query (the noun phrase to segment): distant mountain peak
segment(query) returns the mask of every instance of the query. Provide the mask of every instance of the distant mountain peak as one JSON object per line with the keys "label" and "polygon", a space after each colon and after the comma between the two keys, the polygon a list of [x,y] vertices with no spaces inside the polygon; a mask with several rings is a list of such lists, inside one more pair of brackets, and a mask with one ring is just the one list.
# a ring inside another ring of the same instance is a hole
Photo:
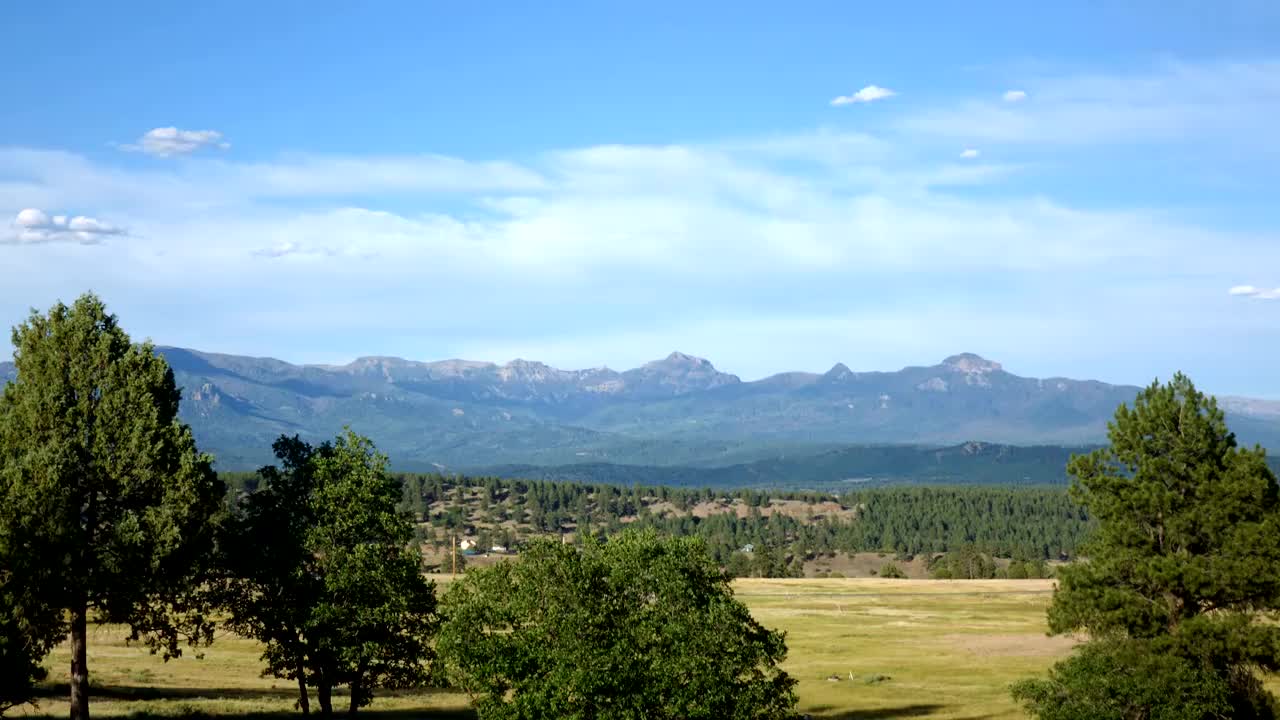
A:
{"label": "distant mountain peak", "polygon": [[539,370],[550,369],[550,366],[540,361],[528,360],[520,358],[516,358],[508,362],[504,367],[518,369],[534,369]]}
{"label": "distant mountain peak", "polygon": [[655,367],[660,366],[677,367],[700,368],[713,368],[712,364],[706,359],[690,355],[678,351],[674,351],[663,359],[650,362],[646,365]]}
{"label": "distant mountain peak", "polygon": [[710,361],[680,352],[673,352],[664,359],[652,361],[639,368],[622,373],[627,387],[643,395],[657,393],[661,395],[679,395],[698,390],[705,390],[729,384],[741,383],[739,377],[718,371]]}
{"label": "distant mountain peak", "polygon": [[1003,370],[1002,364],[988,360],[974,353],[961,353],[944,359],[942,365],[959,372],[970,373],[989,373]]}
{"label": "distant mountain peak", "polygon": [[853,377],[854,373],[844,363],[838,362],[822,376],[828,380],[844,380]]}
{"label": "distant mountain peak", "polygon": [[412,362],[403,358],[392,356],[359,356],[347,366],[353,368],[378,367],[400,367],[412,364]]}

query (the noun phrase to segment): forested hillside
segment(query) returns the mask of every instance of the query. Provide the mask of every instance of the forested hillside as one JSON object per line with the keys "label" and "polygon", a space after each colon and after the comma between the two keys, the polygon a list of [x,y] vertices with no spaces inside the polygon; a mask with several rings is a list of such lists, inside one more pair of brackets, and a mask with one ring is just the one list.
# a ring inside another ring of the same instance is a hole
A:
{"label": "forested hillside", "polygon": [[[969,547],[995,556],[1052,559],[1074,556],[1090,525],[1086,514],[1071,501],[1063,488],[917,487],[867,489],[841,493],[702,489],[534,481],[427,474],[401,474],[404,507],[418,519],[420,540],[439,549],[456,540],[471,539],[481,551],[497,546],[511,551],[534,536],[608,535],[626,526],[652,526],[665,533],[704,537],[717,560],[728,565],[749,546],[753,562],[774,563],[766,574],[786,574],[788,568],[815,556],[870,551],[907,555],[947,552]],[[253,490],[257,476],[245,473],[224,474],[232,493]]]}
{"label": "forested hillside", "polygon": [[846,491],[852,487],[904,484],[1065,485],[1067,478],[1064,467],[1072,454],[1083,452],[1088,448],[1052,446],[1023,447],[972,442],[943,448],[899,445],[842,447],[810,455],[794,453],[722,467],[638,466],[601,463],[585,463],[545,467],[530,465],[487,468],[485,474],[534,479],[595,483],[662,485],[681,487],[807,489]]}

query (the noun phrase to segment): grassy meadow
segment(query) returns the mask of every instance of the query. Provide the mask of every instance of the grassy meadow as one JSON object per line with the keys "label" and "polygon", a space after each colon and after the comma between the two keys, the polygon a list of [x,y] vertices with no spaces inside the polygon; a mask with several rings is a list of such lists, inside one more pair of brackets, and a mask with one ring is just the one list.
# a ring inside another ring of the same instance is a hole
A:
{"label": "grassy meadow", "polygon": [[[745,579],[735,582],[736,592],[762,623],[786,631],[790,653],[785,668],[799,680],[800,710],[815,717],[846,720],[901,717],[966,719],[1023,717],[1008,697],[1007,686],[1014,680],[1042,671],[1071,648],[1070,639],[1045,637],[1045,610],[1051,594],[1052,581],[952,581],[857,579]],[[256,643],[222,634],[200,659],[185,657],[165,663],[142,647],[126,645],[121,628],[101,627],[90,630],[90,669],[94,691],[93,712],[98,717],[138,715],[173,717],[210,715],[249,718],[295,716],[296,687],[289,682],[261,677]],[[363,713],[376,718],[472,718],[465,696],[441,692],[382,693]],[[49,658],[50,684],[38,708],[16,709],[17,716],[66,718],[67,648],[63,645]],[[335,709],[344,708],[343,698],[335,698]]]}

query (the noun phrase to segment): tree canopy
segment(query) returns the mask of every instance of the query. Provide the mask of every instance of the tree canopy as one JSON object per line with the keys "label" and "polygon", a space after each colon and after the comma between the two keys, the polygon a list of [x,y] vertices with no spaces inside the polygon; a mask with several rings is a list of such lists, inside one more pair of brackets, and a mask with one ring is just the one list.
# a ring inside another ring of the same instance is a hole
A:
{"label": "tree canopy", "polygon": [[[1049,614],[1050,629],[1056,633],[1085,631],[1100,642],[1115,640],[1141,641],[1149,652],[1183,658],[1195,672],[1209,672],[1231,687],[1235,717],[1257,717],[1261,690],[1251,670],[1280,671],[1280,628],[1274,622],[1280,609],[1280,492],[1261,448],[1239,448],[1215,400],[1200,393],[1188,378],[1178,373],[1168,384],[1154,384],[1140,392],[1132,407],[1121,406],[1109,428],[1110,446],[1071,460],[1072,492],[1099,525],[1085,549],[1087,561],[1064,566]],[[1059,670],[1076,675],[1090,667],[1105,667],[1107,663],[1078,661]]]}
{"label": "tree canopy", "polygon": [[759,625],[733,596],[727,579],[695,538],[662,538],[651,530],[622,532],[603,543],[589,537],[581,547],[545,540],[529,544],[520,560],[471,571],[451,586],[444,597],[445,620],[438,647],[454,682],[471,695],[483,720],[542,717],[620,719],[667,718],[764,719],[790,717],[795,703],[794,680],[777,667],[787,654],[783,636]]}
{"label": "tree canopy", "polygon": [[350,690],[350,713],[372,701],[374,688],[412,685],[427,680],[432,653],[429,642],[438,624],[434,584],[423,578],[410,517],[396,509],[402,494],[400,484],[386,472],[386,460],[368,440],[349,431],[316,449],[296,438],[281,437],[273,446],[282,466],[262,468],[257,491],[243,498],[228,525],[225,545],[229,575],[225,587],[225,601],[231,613],[230,628],[263,641],[268,673],[299,681],[299,707],[309,712],[309,686],[316,688],[322,714],[330,716],[332,688],[346,684]]}
{"label": "tree canopy", "polygon": [[[134,344],[97,297],[87,293],[70,306],[58,302],[45,315],[35,312],[11,333],[17,376],[0,395],[0,553],[0,564],[23,586],[37,589],[21,600],[25,606],[56,609],[53,622],[26,626],[54,636],[70,631],[72,646],[71,698],[72,718],[88,718],[88,674],[85,644],[87,621],[125,623],[165,657],[180,654],[182,638],[193,642],[208,638],[211,628],[198,590],[206,576],[223,489],[212,470],[210,458],[198,452],[189,428],[178,420],[180,394],[168,365],[149,344]],[[47,645],[52,637],[35,639],[34,645]]]}

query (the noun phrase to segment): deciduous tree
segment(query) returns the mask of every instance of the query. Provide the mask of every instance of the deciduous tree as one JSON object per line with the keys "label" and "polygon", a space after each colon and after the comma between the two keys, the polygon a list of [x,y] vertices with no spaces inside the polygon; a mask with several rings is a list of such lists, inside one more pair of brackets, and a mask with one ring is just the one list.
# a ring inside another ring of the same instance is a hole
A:
{"label": "deciduous tree", "polygon": [[521,560],[472,571],[451,586],[444,599],[446,620],[438,646],[457,684],[473,696],[481,719],[544,717],[613,719],[682,718],[766,719],[792,717],[794,680],[777,667],[787,653],[782,635],[761,626],[733,596],[727,578],[711,560],[700,541],[689,538],[661,538],[652,531],[626,531],[603,543],[590,538],[581,547],[540,540],[528,545]]}
{"label": "deciduous tree", "polygon": [[268,673],[299,682],[299,705],[306,714],[310,707],[308,687],[315,687],[322,715],[332,715],[332,689],[345,685],[350,689],[350,714],[372,701],[375,688],[407,686],[427,680],[432,652],[429,642],[438,624],[434,585],[423,578],[410,515],[396,510],[402,495],[400,483],[387,472],[387,461],[367,439],[347,431],[333,443],[314,448],[296,438],[282,438],[273,445],[282,466],[263,468],[258,490],[242,500],[228,526],[226,601],[231,613],[230,628],[263,641]]}

